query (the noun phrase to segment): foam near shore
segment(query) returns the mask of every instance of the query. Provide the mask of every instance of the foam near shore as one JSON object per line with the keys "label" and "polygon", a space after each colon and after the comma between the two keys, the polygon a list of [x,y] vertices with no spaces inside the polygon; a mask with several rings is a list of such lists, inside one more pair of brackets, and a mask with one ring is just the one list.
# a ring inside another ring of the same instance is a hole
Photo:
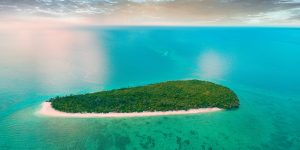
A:
{"label": "foam near shore", "polygon": [[109,118],[128,117],[139,117],[154,116],[169,115],[173,115],[192,114],[196,114],[213,112],[223,110],[219,108],[203,108],[186,110],[170,111],[166,111],[146,112],[142,112],[122,113],[118,113],[114,112],[106,113],[69,113],[63,112],[56,110],[52,107],[50,102],[43,102],[41,107],[38,111],[37,114],[44,116],[53,117],[73,118]]}

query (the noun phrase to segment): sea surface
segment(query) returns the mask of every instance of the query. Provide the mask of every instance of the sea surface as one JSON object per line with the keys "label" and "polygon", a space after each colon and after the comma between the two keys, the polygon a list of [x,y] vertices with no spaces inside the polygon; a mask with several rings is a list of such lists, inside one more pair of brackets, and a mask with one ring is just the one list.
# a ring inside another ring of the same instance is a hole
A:
{"label": "sea surface", "polygon": [[[300,28],[268,27],[73,27],[60,29],[12,31],[0,30],[0,150],[13,149],[63,149],[138,150],[142,149],[171,150],[276,150],[300,150]],[[40,104],[51,97],[92,92],[104,90],[142,85],[164,81],[194,79],[207,80],[227,86],[236,92],[241,104],[239,109],[203,114],[170,116],[127,118],[54,118],[36,115],[36,111],[40,108]]]}

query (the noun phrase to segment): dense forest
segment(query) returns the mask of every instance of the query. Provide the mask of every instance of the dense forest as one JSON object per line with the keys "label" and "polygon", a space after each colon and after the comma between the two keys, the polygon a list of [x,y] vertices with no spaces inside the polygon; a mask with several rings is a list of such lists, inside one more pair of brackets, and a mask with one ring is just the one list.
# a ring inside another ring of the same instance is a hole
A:
{"label": "dense forest", "polygon": [[58,97],[50,99],[53,108],[60,111],[67,112],[73,112],[71,113],[79,112],[83,113],[88,112],[106,113],[111,112],[131,112],[154,111],[184,110],[199,108],[205,108],[216,107],[226,109],[235,108],[239,106],[239,102],[238,98],[234,92],[228,88],[210,82],[197,80],[186,80],[182,81],[171,81],[143,86],[105,91],[80,95],[73,95],[62,97]]}

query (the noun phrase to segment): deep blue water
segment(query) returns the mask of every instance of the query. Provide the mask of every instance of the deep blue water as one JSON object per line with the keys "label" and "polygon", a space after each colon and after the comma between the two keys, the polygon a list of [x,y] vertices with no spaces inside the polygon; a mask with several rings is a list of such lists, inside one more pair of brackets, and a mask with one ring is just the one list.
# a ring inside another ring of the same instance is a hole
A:
{"label": "deep blue water", "polygon": [[[44,34],[30,34],[29,39],[17,33],[0,32],[0,36],[3,41],[0,45],[0,149],[151,149],[277,149],[300,149],[300,117],[298,111],[300,107],[300,28],[250,27],[101,27],[85,27],[79,28],[65,29],[59,32],[51,31]],[[241,101],[240,109],[207,114],[119,119],[67,119],[42,117],[35,114],[41,102],[57,95],[76,94],[124,87],[142,85],[155,82],[181,79],[198,79],[211,81],[228,86],[236,92]]]}

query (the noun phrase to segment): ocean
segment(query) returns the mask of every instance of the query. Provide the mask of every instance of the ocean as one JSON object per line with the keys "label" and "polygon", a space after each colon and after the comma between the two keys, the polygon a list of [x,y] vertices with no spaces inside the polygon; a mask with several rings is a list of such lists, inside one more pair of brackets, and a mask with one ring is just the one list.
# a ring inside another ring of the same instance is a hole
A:
{"label": "ocean", "polygon": [[[300,103],[300,28],[286,27],[153,27],[116,27],[94,27],[74,27],[39,31],[35,30],[11,31],[0,30],[0,149],[95,149],[108,150],[143,149],[172,150],[217,150],[221,149],[230,150],[245,149],[282,150],[300,150],[300,117],[299,113]],[[211,81],[228,87],[235,91],[241,101],[239,109],[204,114],[126,118],[55,118],[40,116],[36,114],[42,102],[52,97],[143,85],[165,81],[195,79]]]}

